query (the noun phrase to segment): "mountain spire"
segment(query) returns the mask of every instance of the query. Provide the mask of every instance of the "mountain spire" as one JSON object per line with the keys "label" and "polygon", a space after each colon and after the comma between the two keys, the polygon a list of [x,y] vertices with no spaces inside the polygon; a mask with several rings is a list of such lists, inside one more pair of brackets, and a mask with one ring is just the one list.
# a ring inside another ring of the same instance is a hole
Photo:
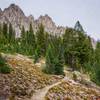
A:
{"label": "mountain spire", "polygon": [[79,21],[77,21],[74,27],[75,30],[79,31],[84,32],[84,30],[82,26]]}

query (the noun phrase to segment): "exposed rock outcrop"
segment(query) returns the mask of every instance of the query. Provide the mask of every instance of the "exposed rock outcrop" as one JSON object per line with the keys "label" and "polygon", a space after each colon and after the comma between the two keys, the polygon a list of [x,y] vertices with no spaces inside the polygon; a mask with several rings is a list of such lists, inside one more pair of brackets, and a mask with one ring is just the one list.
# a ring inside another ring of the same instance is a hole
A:
{"label": "exposed rock outcrop", "polygon": [[24,26],[26,30],[28,30],[29,24],[30,22],[23,12],[19,7],[20,6],[14,5],[16,4],[11,4],[9,7],[4,9],[4,11],[3,11],[1,16],[0,17],[0,22],[3,23],[4,22],[9,24],[10,22],[15,30],[17,36],[19,36],[21,31],[21,27]]}
{"label": "exposed rock outcrop", "polygon": [[27,99],[38,90],[43,88],[48,85],[53,84],[59,81],[62,77],[57,77],[53,75],[48,75],[43,73],[40,68],[36,66],[33,62],[33,60],[29,58],[26,56],[25,56],[18,54],[13,55],[7,54],[2,54],[2,56],[5,60],[6,59],[8,65],[9,63],[10,67],[12,70],[10,74],[1,74],[0,72],[0,100],[29,100],[31,99]]}
{"label": "exposed rock outcrop", "polygon": [[[59,26],[56,25],[53,21],[51,17],[46,14],[47,15],[41,16],[37,19],[35,20],[33,16],[31,15],[27,17],[27,15],[26,17],[23,11],[22,11],[20,7],[14,4],[11,4],[9,7],[4,9],[3,12],[0,8],[0,23],[3,23],[4,22],[8,24],[11,23],[16,33],[16,37],[20,37],[21,31],[22,26],[24,26],[25,30],[27,31],[29,28],[30,23],[32,24],[33,28],[34,31],[36,32],[38,28],[41,23],[44,25],[45,31],[53,35],[56,34],[56,35],[60,35],[64,34],[65,30],[67,27]],[[83,29],[79,22],[77,22],[75,26],[75,29],[78,30],[83,30]],[[94,41],[92,41],[92,44],[95,49],[96,42]]]}
{"label": "exposed rock outcrop", "polygon": [[29,28],[30,23],[32,23],[32,25],[35,32],[38,28],[39,24],[41,24],[41,22],[44,26],[46,32],[51,33],[58,34],[62,33],[60,34],[64,33],[65,29],[65,27],[57,27],[50,17],[46,14],[47,15],[42,16],[41,15],[38,19],[34,20],[34,17],[31,15],[27,17],[27,15],[26,17],[23,11],[22,11],[20,7],[14,4],[11,4],[9,7],[4,9],[4,10],[3,12],[0,8],[0,23],[3,23],[4,22],[9,24],[10,22],[15,30],[17,36],[20,36],[22,26],[24,26],[25,30],[28,30]]}

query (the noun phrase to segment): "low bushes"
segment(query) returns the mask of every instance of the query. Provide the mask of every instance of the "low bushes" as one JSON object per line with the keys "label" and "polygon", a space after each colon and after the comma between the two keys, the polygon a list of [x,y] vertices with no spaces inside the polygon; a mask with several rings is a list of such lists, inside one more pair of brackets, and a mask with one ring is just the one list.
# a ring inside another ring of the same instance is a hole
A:
{"label": "low bushes", "polygon": [[2,58],[1,54],[0,57],[0,73],[6,74],[11,72],[11,70],[10,66],[6,64],[6,62],[4,58]]}

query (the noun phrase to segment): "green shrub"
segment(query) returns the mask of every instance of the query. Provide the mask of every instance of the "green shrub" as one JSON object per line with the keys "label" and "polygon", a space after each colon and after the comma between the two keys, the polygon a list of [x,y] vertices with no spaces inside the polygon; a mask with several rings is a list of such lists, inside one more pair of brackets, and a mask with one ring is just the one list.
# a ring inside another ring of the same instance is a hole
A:
{"label": "green shrub", "polygon": [[0,55],[0,73],[6,74],[11,72],[11,68],[10,68],[8,64],[7,66],[5,59],[1,57],[3,56]]}
{"label": "green shrub", "polygon": [[5,59],[1,57],[1,54],[0,56],[0,66],[4,66],[6,61],[5,60]]}
{"label": "green shrub", "polygon": [[11,72],[11,68],[9,66],[5,65],[6,66],[0,66],[0,73],[6,74]]}
{"label": "green shrub", "polygon": [[91,81],[95,82],[96,84],[100,86],[100,70],[98,69],[93,73],[92,73],[91,77]]}
{"label": "green shrub", "polygon": [[73,74],[73,78],[75,82],[77,80],[77,76],[74,72]]}

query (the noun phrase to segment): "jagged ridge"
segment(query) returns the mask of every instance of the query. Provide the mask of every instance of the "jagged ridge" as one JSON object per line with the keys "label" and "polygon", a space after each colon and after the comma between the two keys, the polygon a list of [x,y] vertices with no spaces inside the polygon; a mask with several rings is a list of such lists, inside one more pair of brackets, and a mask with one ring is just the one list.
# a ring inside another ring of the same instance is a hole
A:
{"label": "jagged ridge", "polygon": [[40,16],[38,19],[34,20],[34,17],[31,15],[27,17],[27,15],[26,17],[23,11],[22,11],[20,7],[14,4],[11,4],[9,7],[4,9],[4,11],[0,10],[0,22],[2,23],[4,22],[9,24],[10,22],[15,30],[17,36],[20,36],[21,31],[21,27],[24,26],[26,31],[27,29],[28,31],[30,23],[32,23],[34,31],[36,31],[38,28],[39,24],[43,23],[42,24],[44,25],[46,33],[47,32],[56,34],[60,34],[64,33],[65,29],[65,27],[60,26],[56,26],[54,22],[53,23],[52,18],[50,18],[47,14],[43,16]]}

